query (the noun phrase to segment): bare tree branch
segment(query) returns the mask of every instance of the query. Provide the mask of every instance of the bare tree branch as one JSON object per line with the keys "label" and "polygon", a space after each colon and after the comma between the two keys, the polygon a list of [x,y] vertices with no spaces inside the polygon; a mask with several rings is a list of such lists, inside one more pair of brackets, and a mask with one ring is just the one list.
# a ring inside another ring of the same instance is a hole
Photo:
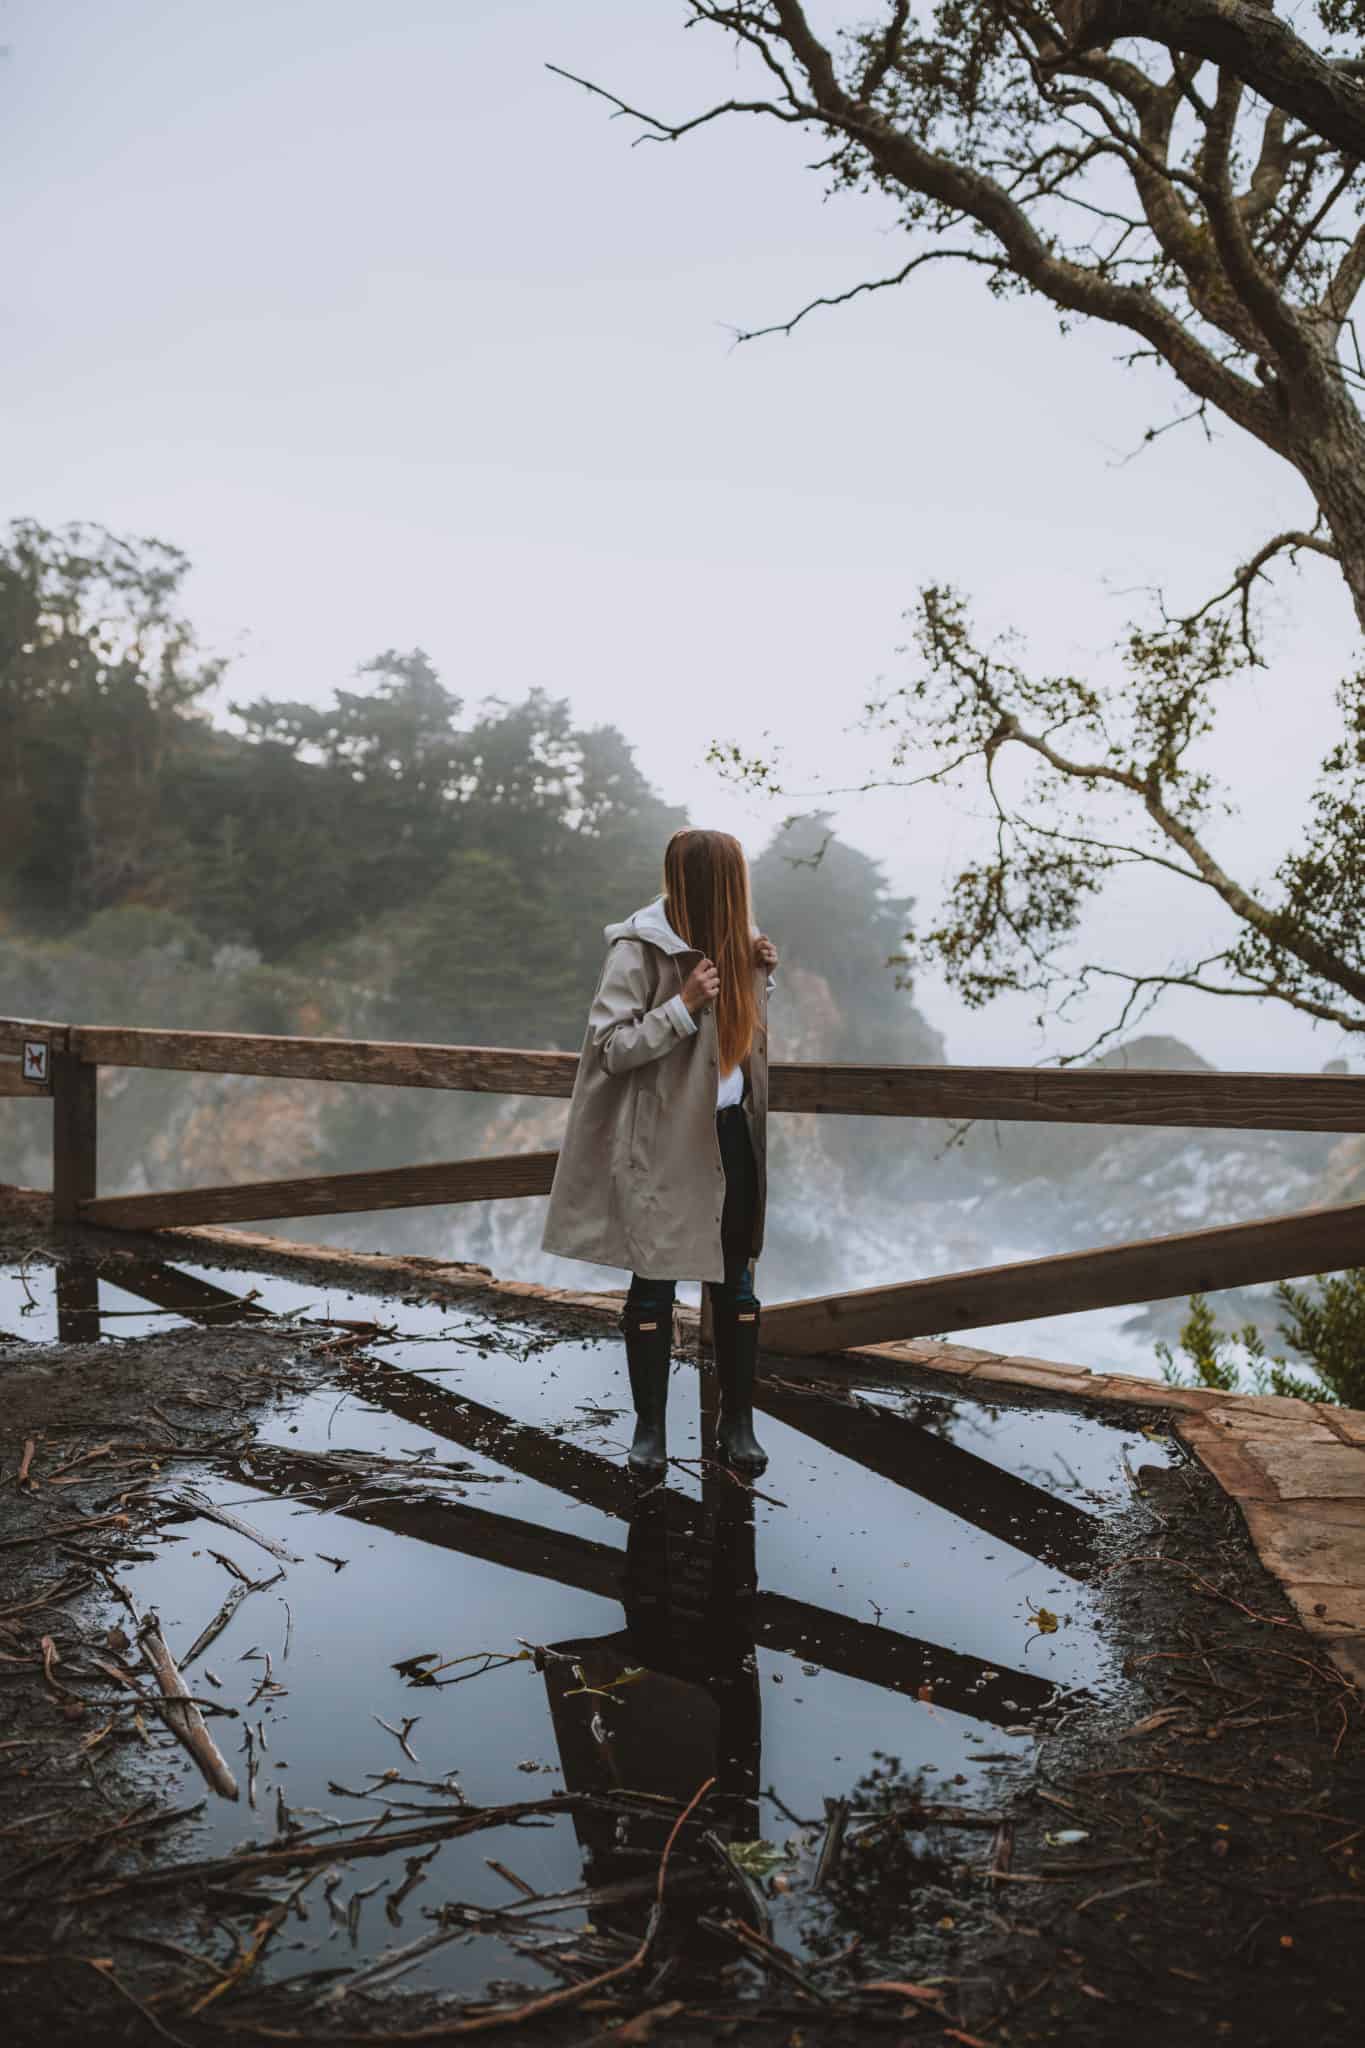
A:
{"label": "bare tree branch", "polygon": [[1273,537],[1239,568],[1228,586],[1182,620],[1183,625],[1193,625],[1235,595],[1240,598],[1240,628],[1242,643],[1249,659],[1254,665],[1264,666],[1255,644],[1250,614],[1253,587],[1270,561],[1280,554],[1287,553],[1293,561],[1301,549],[1308,549],[1335,561],[1339,559],[1337,547],[1317,533],[1290,530]]}
{"label": "bare tree branch", "polygon": [[912,258],[896,273],[879,279],[863,280],[841,293],[820,296],[810,301],[788,320],[753,329],[734,329],[733,334],[736,345],[778,334],[790,335],[799,324],[815,311],[844,304],[860,296],[900,285],[915,271],[932,262],[948,259],[973,263],[995,269],[1000,267],[998,261],[977,251],[952,248],[933,248]]}
{"label": "bare tree branch", "polygon": [[730,114],[762,113],[788,123],[803,121],[815,113],[815,108],[783,108],[770,101],[727,100],[679,123],[669,123],[639,110],[604,88],[557,65],[547,62],[544,68],[614,106],[618,116],[625,115],[644,124],[648,132],[636,141],[675,142],[700,127]]}

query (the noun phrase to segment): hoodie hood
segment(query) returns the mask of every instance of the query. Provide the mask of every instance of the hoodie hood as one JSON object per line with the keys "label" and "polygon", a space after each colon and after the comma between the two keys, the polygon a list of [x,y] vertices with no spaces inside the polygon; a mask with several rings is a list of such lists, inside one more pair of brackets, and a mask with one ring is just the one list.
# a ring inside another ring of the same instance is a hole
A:
{"label": "hoodie hood", "polygon": [[624,937],[648,942],[671,956],[692,952],[697,949],[688,947],[667,921],[663,908],[664,898],[662,894],[623,922],[608,924],[604,929],[604,936],[609,945]]}
{"label": "hoodie hood", "polygon": [[[654,901],[638,910],[628,920],[604,926],[604,936],[609,946],[621,938],[632,938],[650,943],[670,955],[695,954],[698,949],[688,946],[670,925],[663,909],[664,897],[661,893]],[[751,925],[751,934],[756,939],[760,934],[757,925]]]}

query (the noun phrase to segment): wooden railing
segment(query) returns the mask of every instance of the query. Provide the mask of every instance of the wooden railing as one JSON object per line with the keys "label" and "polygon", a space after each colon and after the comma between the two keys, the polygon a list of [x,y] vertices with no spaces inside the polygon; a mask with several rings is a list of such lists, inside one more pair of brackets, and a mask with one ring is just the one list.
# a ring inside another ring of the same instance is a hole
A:
{"label": "wooden railing", "polygon": [[[226,1033],[148,1030],[0,1018],[0,1096],[53,1100],[53,1213],[56,1221],[131,1230],[349,1213],[545,1194],[550,1188],[557,1154],[542,1152],[130,1196],[99,1196],[97,1189],[97,1078],[100,1067],[145,1068],[563,1098],[572,1092],[577,1056],[553,1052]],[[790,1353],[817,1352],[1300,1276],[1365,1263],[1365,1201],[767,1307],[764,1318],[765,1346]],[[770,1069],[769,1107],[777,1112],[1144,1127],[1268,1129],[1348,1133],[1365,1131],[1365,1079],[1345,1075],[1221,1074],[1109,1069],[882,1066],[778,1063]]]}

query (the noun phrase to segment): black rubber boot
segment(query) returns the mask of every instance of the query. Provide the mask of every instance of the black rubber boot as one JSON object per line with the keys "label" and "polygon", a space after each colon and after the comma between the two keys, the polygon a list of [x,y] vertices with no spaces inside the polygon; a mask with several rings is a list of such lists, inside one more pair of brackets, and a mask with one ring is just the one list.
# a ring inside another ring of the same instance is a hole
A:
{"label": "black rubber boot", "polygon": [[637,1423],[627,1465],[636,1478],[656,1480],[664,1474],[667,1465],[666,1414],[672,1347],[672,1315],[627,1310],[623,1319],[630,1382]]}
{"label": "black rubber boot", "polygon": [[722,1458],[739,1471],[754,1477],[765,1471],[769,1459],[754,1434],[752,1404],[759,1342],[760,1308],[757,1302],[736,1311],[713,1302],[713,1340],[720,1391],[720,1415],[717,1428],[718,1444]]}

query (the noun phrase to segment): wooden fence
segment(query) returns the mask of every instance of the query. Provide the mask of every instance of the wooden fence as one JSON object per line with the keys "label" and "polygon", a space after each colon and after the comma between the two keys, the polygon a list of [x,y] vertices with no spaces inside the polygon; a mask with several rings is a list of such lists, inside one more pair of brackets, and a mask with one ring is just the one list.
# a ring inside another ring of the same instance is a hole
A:
{"label": "wooden fence", "polygon": [[[348,1213],[544,1194],[550,1187],[557,1155],[543,1152],[132,1196],[99,1196],[97,1189],[97,1080],[100,1067],[159,1069],[563,1098],[572,1092],[577,1056],[552,1052],[225,1033],[148,1030],[0,1018],[0,1097],[52,1099],[54,1219],[128,1230]],[[1294,1277],[1365,1263],[1365,1203],[1356,1201],[1023,1262],[769,1306],[764,1312],[765,1347],[795,1355]],[[802,1063],[772,1066],[768,1106],[776,1112],[1143,1127],[1365,1132],[1365,1079],[1342,1075],[1172,1073],[1129,1069],[885,1066]]]}

